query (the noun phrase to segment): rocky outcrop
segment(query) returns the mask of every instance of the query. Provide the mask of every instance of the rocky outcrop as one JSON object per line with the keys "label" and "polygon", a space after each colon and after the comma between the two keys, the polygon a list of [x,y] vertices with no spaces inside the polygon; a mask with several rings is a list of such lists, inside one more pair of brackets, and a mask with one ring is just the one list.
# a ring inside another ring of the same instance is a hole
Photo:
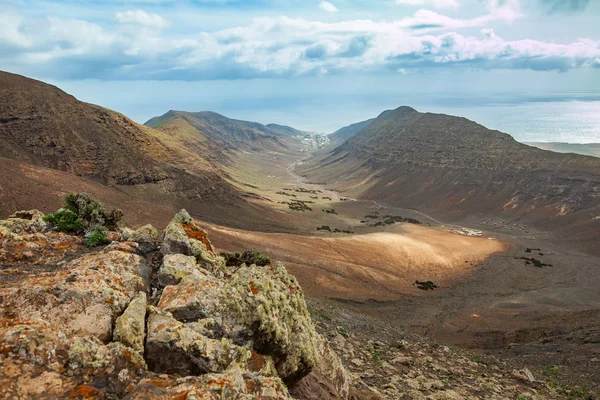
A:
{"label": "rocky outcrop", "polygon": [[[81,237],[46,231],[43,225],[34,225],[44,216],[37,212],[20,213],[0,223],[0,261],[9,273],[0,276],[0,398],[48,398],[209,399],[238,398],[291,399],[288,390],[313,370],[334,369],[332,385],[347,395],[347,377],[337,357],[316,334],[299,283],[278,263],[261,267],[244,265],[228,268],[198,225],[183,210],[178,213],[165,231],[160,253],[155,229],[148,225],[135,231],[121,227],[116,241],[103,248],[91,249],[83,244]],[[329,358],[325,364],[319,360],[323,357]]]}

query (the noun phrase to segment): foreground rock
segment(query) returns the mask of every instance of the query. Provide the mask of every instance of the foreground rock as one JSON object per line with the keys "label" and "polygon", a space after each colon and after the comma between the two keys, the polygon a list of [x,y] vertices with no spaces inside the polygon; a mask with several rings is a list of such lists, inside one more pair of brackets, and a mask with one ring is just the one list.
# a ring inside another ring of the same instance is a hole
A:
{"label": "foreground rock", "polygon": [[[289,390],[313,370],[334,363],[339,373],[333,386],[348,387],[347,376],[334,352],[326,353],[329,364],[320,364],[319,357],[324,356],[324,342],[316,334],[299,284],[279,263],[262,267],[241,265],[229,270],[208,239],[183,209],[169,224],[161,244],[156,243],[157,234],[150,225],[134,231],[121,227],[118,237],[124,241],[93,249],[84,246],[80,237],[45,231],[41,212],[27,212],[0,223],[0,261],[5,268],[0,280],[0,398],[47,398],[212,399],[235,398],[291,399]],[[159,290],[149,297],[151,287]],[[163,258],[158,257],[159,244]],[[150,265],[158,265],[152,272]]]}

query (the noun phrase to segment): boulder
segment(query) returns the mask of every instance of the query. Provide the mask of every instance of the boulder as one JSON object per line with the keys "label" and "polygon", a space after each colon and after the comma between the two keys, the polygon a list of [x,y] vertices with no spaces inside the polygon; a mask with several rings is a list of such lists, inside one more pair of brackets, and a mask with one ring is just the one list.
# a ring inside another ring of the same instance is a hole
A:
{"label": "boulder", "polygon": [[133,349],[140,354],[144,354],[145,325],[146,307],[147,301],[145,292],[139,292],[137,296],[131,301],[122,315],[117,318],[113,335],[113,339]]}
{"label": "boulder", "polygon": [[219,340],[206,337],[176,320],[169,314],[152,307],[148,318],[147,327],[148,335],[146,343],[146,357],[149,367],[152,371],[183,376],[214,372],[222,372],[232,368],[240,368],[245,367],[252,354],[250,350],[236,345],[229,339],[223,338]]}
{"label": "boulder", "polygon": [[31,210],[24,210],[18,211],[9,216],[9,220],[0,221],[0,225],[6,226],[11,232],[20,234],[27,233],[34,233],[43,232],[47,227],[47,223],[43,220],[44,214],[40,211],[36,209]]}
{"label": "boulder", "polygon": [[141,252],[145,254],[152,252],[157,250],[159,246],[158,241],[158,231],[150,223],[137,229],[129,236],[127,240],[138,243]]}
{"label": "boulder", "polygon": [[171,313],[177,319],[181,321],[197,320],[206,318],[210,316],[219,318],[219,310],[221,306],[219,296],[222,291],[224,283],[208,274],[205,270],[201,272],[197,271],[195,274],[189,275],[183,278],[180,284],[173,286],[167,286],[163,292],[157,308]]}
{"label": "boulder", "polygon": [[192,274],[199,269],[198,268],[196,260],[194,257],[181,254],[169,254],[163,257],[163,262],[159,271],[158,278],[159,282],[163,285],[176,285],[186,276]]}

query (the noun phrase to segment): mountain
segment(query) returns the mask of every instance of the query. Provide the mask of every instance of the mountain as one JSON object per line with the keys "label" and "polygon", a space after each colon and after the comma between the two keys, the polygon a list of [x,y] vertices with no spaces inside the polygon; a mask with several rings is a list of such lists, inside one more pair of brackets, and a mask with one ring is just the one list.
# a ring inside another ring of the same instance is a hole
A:
{"label": "mountain", "polygon": [[283,125],[273,124],[268,124],[267,127],[272,130],[278,133],[283,135],[294,136],[303,136],[307,134],[307,132],[296,129],[295,128]]}
{"label": "mountain", "polygon": [[356,197],[383,201],[396,206],[426,210],[453,220],[459,220],[468,216],[493,215],[516,219],[543,229],[559,229],[565,237],[589,239],[590,233],[600,233],[600,159],[572,154],[560,154],[531,147],[517,142],[508,134],[492,130],[467,119],[443,114],[421,113],[409,107],[401,107],[395,110],[386,111],[360,132],[325,155],[313,158],[297,171],[312,181],[329,184]]}
{"label": "mountain", "polygon": [[[197,129],[164,131],[137,124],[123,115],[99,106],[85,103],[53,86],[14,74],[0,72],[0,170],[4,173],[9,170],[16,171],[14,177],[19,182],[9,182],[12,187],[39,187],[37,175],[63,177],[45,183],[53,189],[45,197],[49,204],[53,204],[52,196],[59,198],[69,191],[83,191],[93,189],[102,195],[101,199],[109,205],[119,206],[124,196],[131,198],[131,204],[147,203],[175,209],[186,207],[197,216],[221,223],[256,227],[255,221],[273,227],[281,226],[276,215],[270,217],[267,209],[245,199],[244,193],[229,183],[226,176],[214,162],[221,148],[201,145],[209,139],[197,135]],[[245,138],[251,138],[257,146],[262,142],[278,147],[281,137],[257,124],[244,128],[227,130],[232,123],[235,128],[243,124],[212,113],[200,113],[205,121],[204,130],[215,137],[211,142],[233,147],[238,139],[241,144],[249,143]],[[1,190],[9,184],[4,180],[0,183],[0,209],[8,212],[30,201],[25,197],[33,193],[29,190]],[[62,175],[50,174],[47,169],[65,172],[72,176],[83,178],[70,181]],[[72,187],[76,182],[82,187]],[[199,143],[191,147],[190,142]]]}
{"label": "mountain", "polygon": [[551,142],[526,142],[525,144],[536,147],[542,149],[548,150],[561,153],[572,153],[596,157],[600,157],[600,143],[593,143],[579,144],[573,143]]}
{"label": "mountain", "polygon": [[346,140],[355,135],[372,123],[376,119],[374,118],[368,120],[352,124],[348,126],[342,128],[331,134],[330,137],[332,144],[339,144]]}
{"label": "mountain", "polygon": [[213,160],[224,160],[230,152],[238,150],[262,152],[260,151],[273,151],[284,152],[289,151],[288,147],[292,144],[292,139],[288,136],[259,123],[232,119],[214,112],[205,111],[201,112],[188,112],[171,110],[165,114],[151,119],[144,125],[159,130],[171,136],[175,136],[185,146],[199,152],[212,156]]}

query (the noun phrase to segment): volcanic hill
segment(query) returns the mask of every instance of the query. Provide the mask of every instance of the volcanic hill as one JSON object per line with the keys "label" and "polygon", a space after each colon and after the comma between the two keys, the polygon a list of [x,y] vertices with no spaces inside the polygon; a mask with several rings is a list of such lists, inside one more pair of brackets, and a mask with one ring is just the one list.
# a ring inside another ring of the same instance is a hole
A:
{"label": "volcanic hill", "polygon": [[421,113],[410,107],[401,107],[394,110],[385,111],[359,132],[326,154],[311,159],[297,171],[313,182],[324,183],[351,196],[382,201],[395,206],[429,211],[451,220],[460,220],[469,216],[491,215],[518,221],[536,226],[541,229],[552,230],[561,237],[587,241],[587,249],[598,251],[596,240],[592,238],[600,234],[600,159],[573,154],[560,154],[531,147],[517,142],[508,134],[488,129],[468,119],[441,114]]}

